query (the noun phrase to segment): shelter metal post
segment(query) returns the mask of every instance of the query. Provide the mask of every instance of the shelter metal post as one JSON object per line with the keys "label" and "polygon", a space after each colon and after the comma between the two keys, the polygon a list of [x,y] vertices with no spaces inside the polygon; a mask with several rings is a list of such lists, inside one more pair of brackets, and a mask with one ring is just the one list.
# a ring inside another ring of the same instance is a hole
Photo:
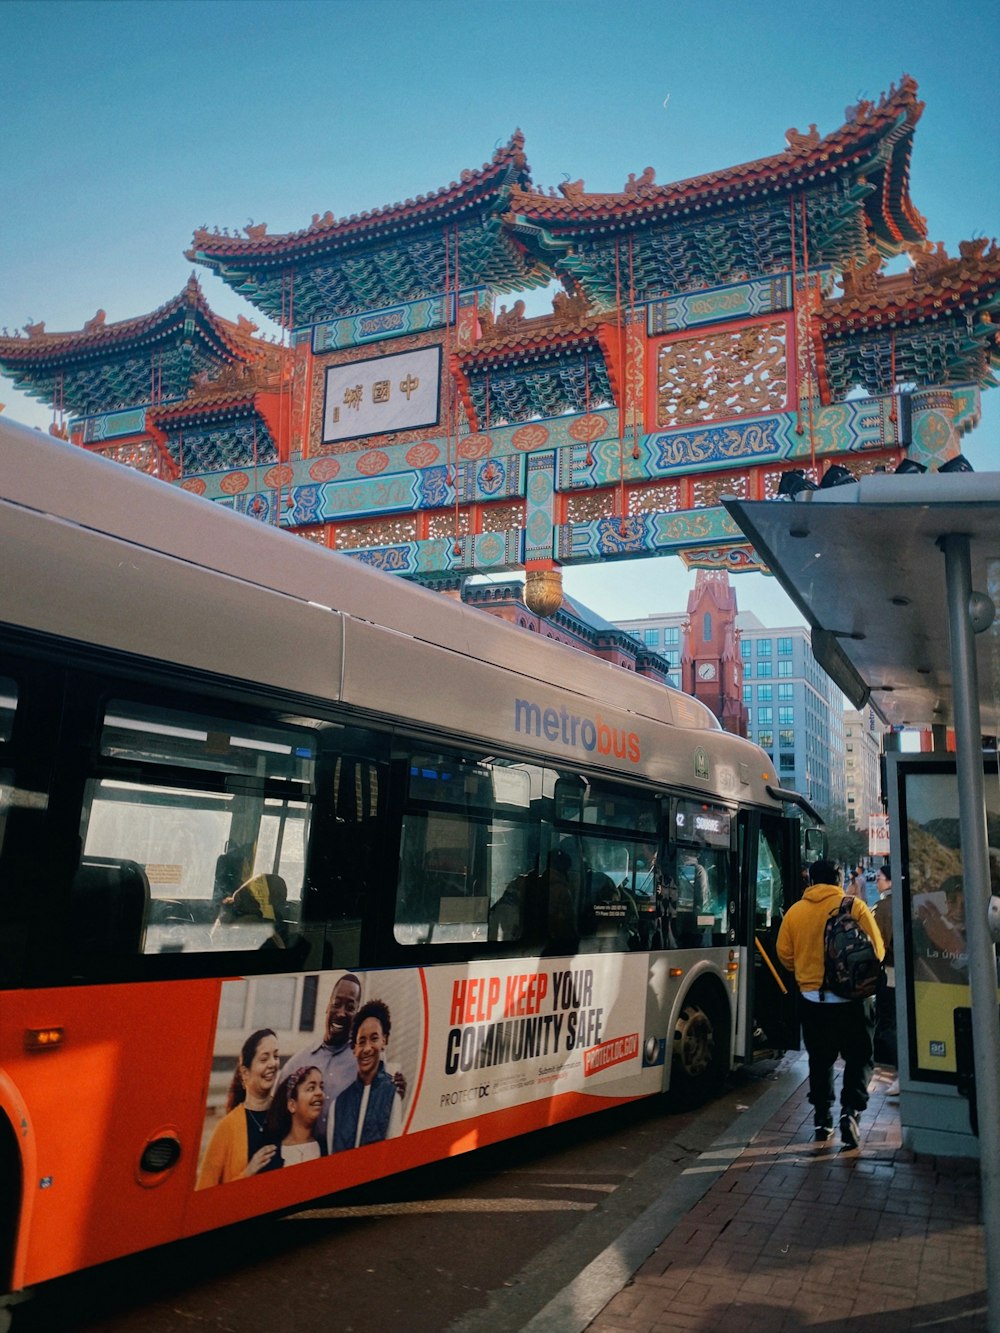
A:
{"label": "shelter metal post", "polygon": [[990,896],[988,841],[982,757],[982,743],[977,666],[970,615],[971,581],[970,538],[964,534],[949,534],[938,541],[944,553],[953,681],[957,774],[972,1012],[976,1088],[979,1119],[981,1187],[985,1241],[989,1333],[1000,1333],[1000,1021],[998,1017],[996,952],[989,933],[987,918]]}

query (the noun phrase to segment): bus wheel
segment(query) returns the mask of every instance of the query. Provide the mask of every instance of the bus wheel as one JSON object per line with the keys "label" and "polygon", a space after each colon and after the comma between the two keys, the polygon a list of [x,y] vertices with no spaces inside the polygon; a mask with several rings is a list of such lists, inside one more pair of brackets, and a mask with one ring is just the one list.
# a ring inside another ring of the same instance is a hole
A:
{"label": "bus wheel", "polygon": [[681,1107],[699,1106],[722,1089],[729,1066],[730,1028],[730,1011],[725,999],[714,987],[702,985],[694,987],[680,1011],[674,1031],[671,1076],[668,1096],[671,1103]]}

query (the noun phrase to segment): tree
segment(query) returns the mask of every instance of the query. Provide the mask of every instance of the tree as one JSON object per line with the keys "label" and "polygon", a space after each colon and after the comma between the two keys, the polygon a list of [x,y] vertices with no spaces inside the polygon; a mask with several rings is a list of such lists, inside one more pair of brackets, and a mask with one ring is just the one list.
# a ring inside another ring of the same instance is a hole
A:
{"label": "tree", "polygon": [[866,857],[868,846],[867,833],[852,826],[843,811],[820,810],[824,819],[829,858],[838,861],[844,866],[854,867]]}

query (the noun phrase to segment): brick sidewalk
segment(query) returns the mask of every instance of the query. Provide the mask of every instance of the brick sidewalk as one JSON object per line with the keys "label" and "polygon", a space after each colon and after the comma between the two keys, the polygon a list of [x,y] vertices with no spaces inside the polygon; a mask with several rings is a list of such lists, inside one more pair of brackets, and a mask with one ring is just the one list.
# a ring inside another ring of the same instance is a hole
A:
{"label": "brick sidewalk", "polygon": [[917,1329],[945,1333],[984,1333],[986,1322],[984,1238],[979,1209],[979,1175],[977,1162],[914,1155],[901,1147],[898,1103],[884,1098],[890,1077],[877,1072],[857,1151],[842,1150],[838,1137],[822,1147],[812,1143],[812,1113],[804,1083],[665,1239],[588,1328],[594,1333],[785,1333],[813,1328],[821,1333],[899,1333]]}

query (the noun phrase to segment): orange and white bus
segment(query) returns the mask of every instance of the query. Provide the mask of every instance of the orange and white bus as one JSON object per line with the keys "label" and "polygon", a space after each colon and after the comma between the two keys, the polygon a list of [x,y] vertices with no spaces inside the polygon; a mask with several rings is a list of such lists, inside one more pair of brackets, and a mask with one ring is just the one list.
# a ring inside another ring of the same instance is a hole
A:
{"label": "orange and white bus", "polygon": [[62,1274],[266,1212],[285,1210],[358,1183],[654,1093],[702,1099],[758,1047],[795,1044],[772,945],[781,910],[799,892],[799,828],[765,752],[724,732],[698,701],[10,422],[0,424],[0,1292],[0,1324],[22,1292]]}

